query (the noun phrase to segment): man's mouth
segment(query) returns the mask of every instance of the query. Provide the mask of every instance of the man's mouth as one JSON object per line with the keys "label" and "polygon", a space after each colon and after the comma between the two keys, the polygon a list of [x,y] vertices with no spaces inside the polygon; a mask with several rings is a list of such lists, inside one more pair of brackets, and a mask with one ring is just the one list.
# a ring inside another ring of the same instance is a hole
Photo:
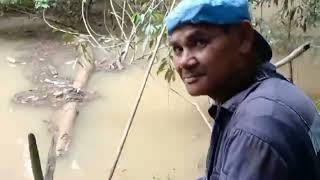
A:
{"label": "man's mouth", "polygon": [[187,84],[192,84],[198,81],[203,75],[201,74],[197,74],[199,75],[192,75],[183,77],[183,81]]}

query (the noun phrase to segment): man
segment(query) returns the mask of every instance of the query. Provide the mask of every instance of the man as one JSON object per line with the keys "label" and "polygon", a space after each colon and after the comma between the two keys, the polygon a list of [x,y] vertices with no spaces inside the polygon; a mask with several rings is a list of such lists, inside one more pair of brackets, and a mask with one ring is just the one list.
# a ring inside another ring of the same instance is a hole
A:
{"label": "man", "polygon": [[250,16],[247,0],[183,0],[166,18],[170,44],[173,49],[174,56],[173,60],[177,71],[185,84],[187,90],[192,96],[207,95],[214,99],[216,103],[209,110],[210,115],[215,119],[214,127],[207,159],[207,168],[206,177],[200,179],[215,180],[320,180],[319,152],[320,148],[320,119],[312,101],[276,71],[274,66],[269,62],[273,56],[270,46],[260,34],[251,27]]}

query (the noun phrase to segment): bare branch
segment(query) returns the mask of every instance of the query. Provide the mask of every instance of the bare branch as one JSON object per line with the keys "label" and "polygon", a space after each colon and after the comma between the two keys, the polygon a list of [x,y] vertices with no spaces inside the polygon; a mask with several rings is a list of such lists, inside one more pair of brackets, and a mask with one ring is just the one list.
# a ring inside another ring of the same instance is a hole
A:
{"label": "bare branch", "polygon": [[[43,14],[42,14],[44,22],[51,28],[58,31],[74,35],[80,35],[80,33],[73,32],[62,29],[54,26],[49,23],[46,18],[46,13],[45,15],[46,11],[47,10],[43,10]],[[81,34],[83,36],[87,36],[89,35]]]}
{"label": "bare branch", "polygon": [[113,4],[113,0],[110,0],[110,3],[113,13],[114,14],[119,27],[121,30],[121,32],[125,38],[126,39],[128,39],[122,27],[116,12]]}
{"label": "bare branch", "polygon": [[92,40],[100,47],[101,47],[100,43],[97,41],[90,31],[90,30],[87,23],[84,12],[84,6],[85,2],[86,1],[82,0],[82,18],[87,31],[89,34]]}
{"label": "bare branch", "polygon": [[306,43],[300,46],[291,53],[286,57],[276,63],[275,64],[276,67],[279,68],[286,64],[287,64],[293,61],[293,60],[301,55],[309,49],[310,49],[310,42],[309,42],[307,43]]}

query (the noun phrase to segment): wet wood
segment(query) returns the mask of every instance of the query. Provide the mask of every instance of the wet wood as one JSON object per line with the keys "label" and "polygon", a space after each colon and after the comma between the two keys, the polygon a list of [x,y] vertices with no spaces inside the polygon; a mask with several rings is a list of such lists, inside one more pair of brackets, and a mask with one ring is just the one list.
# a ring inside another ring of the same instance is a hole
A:
{"label": "wet wood", "polygon": [[[73,128],[78,114],[78,102],[69,102],[63,105],[63,107],[57,111],[55,116],[54,117],[53,122],[55,126],[54,130],[54,134],[56,137],[56,156],[60,156],[64,154],[68,151],[71,141]],[[73,88],[78,89],[82,89],[86,86],[93,71],[94,67],[94,65],[90,63],[88,63],[84,66],[79,68],[78,72],[73,84]],[[90,48],[90,55],[92,58],[92,52]]]}
{"label": "wet wood", "polygon": [[53,180],[55,168],[56,166],[56,153],[55,149],[56,145],[56,142],[54,137],[52,137],[52,140],[48,155],[48,161],[46,169],[45,178],[45,180]]}
{"label": "wet wood", "polygon": [[[73,131],[79,111],[78,110],[78,102],[71,101],[66,103],[59,109],[55,112],[51,120],[49,130],[53,133],[52,143],[49,150],[46,174],[45,177],[47,178],[44,180],[53,180],[54,173],[56,164],[56,158],[63,155],[68,152],[72,139],[72,135]],[[80,67],[79,65],[79,69],[77,75],[73,83],[73,88],[78,89],[83,89],[87,84],[91,75],[94,70],[94,63],[91,64],[89,59],[83,59],[82,63],[83,62],[88,62]],[[91,62],[93,61],[93,54],[91,48],[87,47],[87,54],[91,58]],[[82,58],[88,57],[88,56],[82,56]]]}

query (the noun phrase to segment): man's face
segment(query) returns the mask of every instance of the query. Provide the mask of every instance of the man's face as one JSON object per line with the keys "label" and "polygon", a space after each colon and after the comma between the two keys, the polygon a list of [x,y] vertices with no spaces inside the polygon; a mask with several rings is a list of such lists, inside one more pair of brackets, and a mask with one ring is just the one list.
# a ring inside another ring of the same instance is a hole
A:
{"label": "man's face", "polygon": [[192,96],[203,95],[208,95],[212,97],[222,94],[224,90],[228,87],[231,81],[236,78],[237,68],[237,60],[239,56],[238,50],[240,46],[240,40],[232,30],[228,31],[218,26],[199,24],[201,25],[185,25],[176,29],[173,33],[169,40],[173,50],[173,61],[177,71],[185,84],[188,91]]}

